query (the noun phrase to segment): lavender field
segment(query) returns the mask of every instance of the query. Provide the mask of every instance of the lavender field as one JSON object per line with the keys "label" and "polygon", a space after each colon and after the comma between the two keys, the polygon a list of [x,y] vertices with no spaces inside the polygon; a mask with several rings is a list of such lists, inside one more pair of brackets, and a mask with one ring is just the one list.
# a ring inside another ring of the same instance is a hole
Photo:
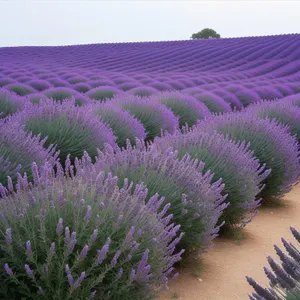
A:
{"label": "lavender field", "polygon": [[[193,255],[201,255],[212,247],[214,238],[242,229],[254,220],[260,208],[284,202],[283,198],[300,179],[300,34],[271,36],[180,41],[82,45],[50,47],[13,47],[0,49],[0,299],[71,299],[132,300],[155,299],[160,291],[166,289],[170,280],[178,277],[177,266],[181,266]],[[251,299],[290,299],[299,289],[299,250],[293,246],[292,260],[283,256],[284,275],[275,268],[267,274],[272,286],[264,293],[250,280],[256,291]],[[299,239],[299,232],[293,227],[293,235]]]}

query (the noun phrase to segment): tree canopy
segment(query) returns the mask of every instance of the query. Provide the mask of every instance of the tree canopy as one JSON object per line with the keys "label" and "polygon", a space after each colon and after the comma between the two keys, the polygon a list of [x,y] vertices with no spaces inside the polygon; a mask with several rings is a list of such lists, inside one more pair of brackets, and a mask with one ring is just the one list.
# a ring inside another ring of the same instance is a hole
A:
{"label": "tree canopy", "polygon": [[191,38],[194,39],[202,39],[217,38],[221,38],[220,34],[219,34],[214,30],[209,28],[205,28],[197,33],[192,34]]}

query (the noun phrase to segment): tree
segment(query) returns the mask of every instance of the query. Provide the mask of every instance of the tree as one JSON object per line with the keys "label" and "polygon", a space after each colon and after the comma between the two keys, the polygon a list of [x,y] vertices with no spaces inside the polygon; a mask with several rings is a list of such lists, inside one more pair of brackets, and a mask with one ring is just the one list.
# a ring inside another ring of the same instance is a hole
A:
{"label": "tree", "polygon": [[221,38],[220,34],[218,34],[215,30],[208,28],[206,28],[197,33],[192,34],[191,38],[194,39],[202,39],[217,38]]}

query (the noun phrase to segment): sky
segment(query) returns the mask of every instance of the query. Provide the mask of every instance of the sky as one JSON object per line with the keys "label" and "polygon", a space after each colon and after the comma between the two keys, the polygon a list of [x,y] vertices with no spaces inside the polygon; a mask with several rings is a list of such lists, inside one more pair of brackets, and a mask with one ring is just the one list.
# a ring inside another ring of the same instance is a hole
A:
{"label": "sky", "polygon": [[224,37],[235,37],[268,35],[292,33],[300,33],[300,24],[299,20],[300,0],[290,0],[275,1],[267,0],[261,1],[257,0],[245,1],[240,0],[230,1],[223,0],[215,1],[207,1],[199,0],[195,1],[153,0],[149,1],[143,0],[128,1],[106,0],[0,0],[0,47],[11,46],[48,45],[63,45],[120,42],[183,40],[189,39],[192,34],[206,27],[214,29]]}

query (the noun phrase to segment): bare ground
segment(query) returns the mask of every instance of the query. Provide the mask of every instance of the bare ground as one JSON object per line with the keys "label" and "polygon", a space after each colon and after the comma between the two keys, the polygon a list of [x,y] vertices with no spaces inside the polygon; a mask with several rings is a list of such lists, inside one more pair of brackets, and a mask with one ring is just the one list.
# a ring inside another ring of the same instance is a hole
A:
{"label": "bare ground", "polygon": [[267,284],[267,279],[262,268],[267,265],[266,257],[270,255],[277,259],[273,246],[274,244],[281,245],[281,236],[292,241],[292,236],[289,230],[289,226],[293,226],[300,230],[300,185],[297,185],[291,192],[283,198],[284,207],[262,208],[256,217],[243,231],[244,235],[244,239],[238,240],[219,238],[215,241],[215,246],[203,255],[201,264],[196,261],[192,264],[179,270],[180,274],[179,278],[169,283],[169,290],[162,293],[159,299],[162,300],[177,299],[182,300],[245,300],[250,298],[246,295],[252,293],[252,289],[246,281],[245,276],[253,277],[256,281],[262,284]]}

